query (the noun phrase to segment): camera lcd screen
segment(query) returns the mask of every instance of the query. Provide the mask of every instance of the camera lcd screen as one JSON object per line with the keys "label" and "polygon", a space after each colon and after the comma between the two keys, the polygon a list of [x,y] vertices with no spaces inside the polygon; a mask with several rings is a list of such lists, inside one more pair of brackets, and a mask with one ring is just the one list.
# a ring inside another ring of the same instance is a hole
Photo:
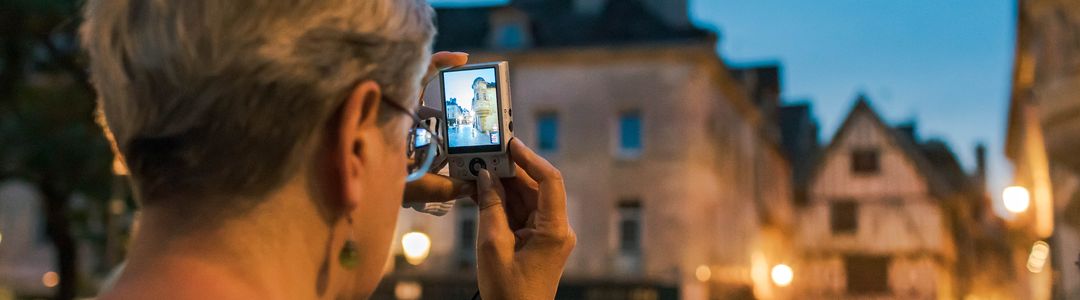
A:
{"label": "camera lcd screen", "polygon": [[445,135],[448,141],[448,149],[450,154],[487,152],[496,152],[501,150],[502,135],[501,130],[500,97],[496,67],[489,67],[455,70],[442,72],[444,113],[446,118]]}

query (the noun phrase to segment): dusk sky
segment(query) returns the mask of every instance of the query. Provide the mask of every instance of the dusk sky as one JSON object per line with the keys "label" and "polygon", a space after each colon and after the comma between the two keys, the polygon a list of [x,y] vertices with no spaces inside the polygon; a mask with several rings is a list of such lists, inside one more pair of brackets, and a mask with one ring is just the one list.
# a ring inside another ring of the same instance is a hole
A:
{"label": "dusk sky", "polygon": [[[786,102],[810,101],[821,126],[823,142],[829,140],[850,108],[856,95],[861,92],[869,97],[873,106],[890,123],[915,120],[922,138],[941,138],[948,141],[967,169],[974,169],[974,147],[979,141],[988,144],[991,195],[998,199],[1002,188],[1011,182],[1011,168],[1003,153],[1015,30],[1015,0],[914,0],[896,1],[874,0],[833,0],[811,1],[781,0],[690,0],[691,19],[699,26],[720,33],[718,52],[731,66],[750,65],[765,62],[780,62],[783,68],[783,96]],[[509,2],[496,0],[430,0],[434,5],[495,5]],[[998,200],[994,202],[998,212],[1002,214]]]}
{"label": "dusk sky", "polygon": [[476,78],[481,77],[487,82],[491,83],[495,83],[495,71],[492,67],[486,69],[482,69],[444,73],[444,84],[446,88],[446,95],[445,101],[451,98],[456,98],[458,105],[467,110],[473,111],[472,104],[472,100],[474,93],[472,85]]}

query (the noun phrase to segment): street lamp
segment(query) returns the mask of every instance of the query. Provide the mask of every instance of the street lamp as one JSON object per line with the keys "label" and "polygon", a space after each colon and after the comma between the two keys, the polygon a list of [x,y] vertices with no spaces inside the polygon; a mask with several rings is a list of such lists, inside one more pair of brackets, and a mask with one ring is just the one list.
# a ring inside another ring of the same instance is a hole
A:
{"label": "street lamp", "polygon": [[771,276],[773,281],[777,286],[784,287],[790,285],[793,279],[793,271],[791,267],[787,265],[783,264],[778,264],[773,267],[771,271]]}
{"label": "street lamp", "polygon": [[1011,186],[1004,189],[1002,193],[1002,198],[1005,209],[1012,213],[1022,213],[1026,211],[1030,204],[1030,194],[1026,188],[1019,186]]}
{"label": "street lamp", "polygon": [[431,242],[430,238],[424,233],[414,231],[405,234],[402,238],[403,251],[407,262],[413,265],[418,265],[424,261],[428,255],[430,250]]}

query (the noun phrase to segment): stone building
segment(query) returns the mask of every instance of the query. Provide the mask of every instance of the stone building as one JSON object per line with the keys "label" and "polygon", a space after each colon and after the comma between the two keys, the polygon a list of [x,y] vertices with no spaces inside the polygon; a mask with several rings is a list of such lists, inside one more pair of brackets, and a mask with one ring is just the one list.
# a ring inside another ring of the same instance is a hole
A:
{"label": "stone building", "polygon": [[[469,51],[471,62],[509,60],[515,135],[561,168],[567,184],[570,220],[578,235],[578,245],[569,260],[560,291],[560,298],[603,299],[679,299],[784,298],[788,291],[771,283],[768,270],[774,265],[793,261],[791,234],[794,229],[790,165],[781,147],[775,111],[779,105],[779,67],[730,69],[716,53],[716,36],[690,26],[685,1],[622,0],[618,1],[551,1],[519,0],[504,6],[438,9],[439,31],[435,50]],[[428,233],[433,244],[427,261],[414,267],[398,259],[382,290],[389,294],[399,283],[412,282],[422,287],[424,297],[469,297],[475,290],[474,255],[476,208],[460,200],[451,212],[442,218],[405,212],[399,224],[399,235],[413,230]],[[438,106],[437,97],[427,97],[427,105]],[[426,95],[439,95],[433,83]]]}
{"label": "stone building", "polygon": [[486,82],[483,78],[476,78],[473,84],[474,95],[472,99],[472,108],[476,116],[476,119],[473,125],[478,131],[486,133],[498,130],[498,117],[495,113],[497,109],[498,96],[496,94],[497,89],[494,82],[490,83]]}
{"label": "stone building", "polygon": [[[1031,203],[1027,210],[1014,215],[1009,225],[1015,251],[1014,267],[1020,271],[1021,294],[1023,299],[1080,299],[1080,155],[1076,155],[1080,147],[1080,33],[1080,2],[1058,0],[1021,0],[1018,5],[1017,42],[1005,153],[1014,165],[1014,184],[1026,188],[1029,192]],[[1047,251],[1035,254],[1035,243],[1045,243]]]}
{"label": "stone building", "polygon": [[982,157],[974,176],[964,173],[948,146],[937,140],[920,141],[913,123],[892,127],[883,121],[861,95],[809,175],[806,204],[800,206],[796,243],[801,255],[796,266],[802,277],[793,284],[794,292],[804,299],[957,299],[967,295],[982,295],[983,282],[996,282],[1000,277],[980,278],[977,273],[1001,274],[1003,268],[1000,241],[987,234],[987,228],[993,228],[991,219],[985,219],[988,201],[979,183],[984,175]]}

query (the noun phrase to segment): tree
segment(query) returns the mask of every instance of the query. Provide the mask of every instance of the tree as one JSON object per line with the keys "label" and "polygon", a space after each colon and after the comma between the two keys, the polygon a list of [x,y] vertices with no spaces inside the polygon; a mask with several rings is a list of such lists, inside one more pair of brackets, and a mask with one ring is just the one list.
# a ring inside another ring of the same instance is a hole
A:
{"label": "tree", "polygon": [[0,4],[0,52],[0,181],[17,178],[30,182],[41,192],[47,235],[56,248],[58,266],[57,271],[61,279],[55,295],[55,299],[73,299],[79,286],[77,242],[73,235],[73,220],[69,200],[73,194],[80,193],[94,201],[105,201],[111,187],[111,152],[101,130],[94,121],[94,93],[81,64],[76,36],[80,0],[7,0]]}

